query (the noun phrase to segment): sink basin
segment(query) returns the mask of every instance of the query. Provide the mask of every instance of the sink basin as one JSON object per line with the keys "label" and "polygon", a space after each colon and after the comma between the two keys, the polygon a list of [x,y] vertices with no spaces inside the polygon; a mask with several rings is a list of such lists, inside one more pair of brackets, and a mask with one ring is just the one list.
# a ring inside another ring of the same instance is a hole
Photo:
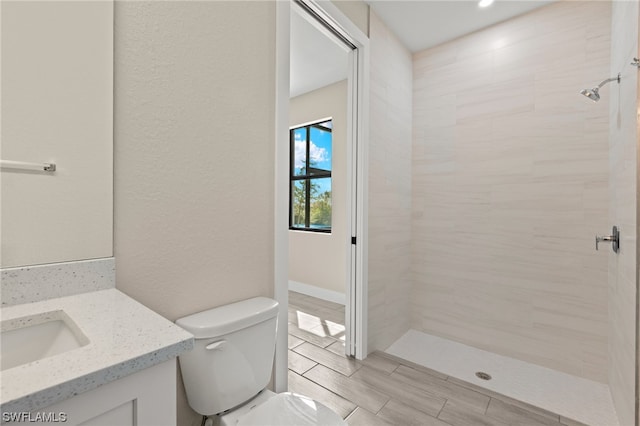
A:
{"label": "sink basin", "polygon": [[0,370],[5,370],[53,356],[87,345],[89,341],[79,328],[63,310],[57,310],[19,318],[1,321],[0,352]]}

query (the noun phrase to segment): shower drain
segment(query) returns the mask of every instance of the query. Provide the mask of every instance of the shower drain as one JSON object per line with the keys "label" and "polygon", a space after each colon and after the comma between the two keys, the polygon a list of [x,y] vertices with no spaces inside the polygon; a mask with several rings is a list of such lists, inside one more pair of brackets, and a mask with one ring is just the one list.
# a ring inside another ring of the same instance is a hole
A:
{"label": "shower drain", "polygon": [[475,375],[482,380],[491,380],[492,376],[487,373],[483,372],[476,372]]}

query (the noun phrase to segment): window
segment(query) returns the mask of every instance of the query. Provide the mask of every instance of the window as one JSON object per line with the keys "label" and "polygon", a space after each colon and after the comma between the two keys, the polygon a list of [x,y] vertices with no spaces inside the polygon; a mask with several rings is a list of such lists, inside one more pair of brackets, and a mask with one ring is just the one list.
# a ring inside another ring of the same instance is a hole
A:
{"label": "window", "polygon": [[291,163],[290,168],[290,206],[289,229],[323,232],[330,232],[332,213],[331,199],[332,181],[331,177],[332,163],[332,121],[328,120],[291,129],[290,134]]}

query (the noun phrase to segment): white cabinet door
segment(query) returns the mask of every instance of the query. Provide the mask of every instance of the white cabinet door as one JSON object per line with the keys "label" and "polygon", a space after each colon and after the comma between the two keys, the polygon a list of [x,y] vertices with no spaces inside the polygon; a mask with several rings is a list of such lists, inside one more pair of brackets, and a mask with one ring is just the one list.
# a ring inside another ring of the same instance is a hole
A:
{"label": "white cabinet door", "polygon": [[[163,363],[107,384],[69,399],[34,412],[30,413],[32,419],[38,416],[43,419],[52,421],[37,422],[39,425],[110,426],[176,426],[176,360],[172,359]],[[62,422],[63,417],[66,421]]]}

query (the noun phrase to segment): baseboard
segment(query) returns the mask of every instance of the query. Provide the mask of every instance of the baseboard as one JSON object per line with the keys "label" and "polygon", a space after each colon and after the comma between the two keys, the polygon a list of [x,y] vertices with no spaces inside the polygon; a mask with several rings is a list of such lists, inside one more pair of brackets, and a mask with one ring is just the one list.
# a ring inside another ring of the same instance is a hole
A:
{"label": "baseboard", "polygon": [[346,295],[335,291],[326,289],[311,285],[295,281],[289,280],[288,285],[289,290],[321,299],[329,301],[343,305],[345,305],[346,301]]}

